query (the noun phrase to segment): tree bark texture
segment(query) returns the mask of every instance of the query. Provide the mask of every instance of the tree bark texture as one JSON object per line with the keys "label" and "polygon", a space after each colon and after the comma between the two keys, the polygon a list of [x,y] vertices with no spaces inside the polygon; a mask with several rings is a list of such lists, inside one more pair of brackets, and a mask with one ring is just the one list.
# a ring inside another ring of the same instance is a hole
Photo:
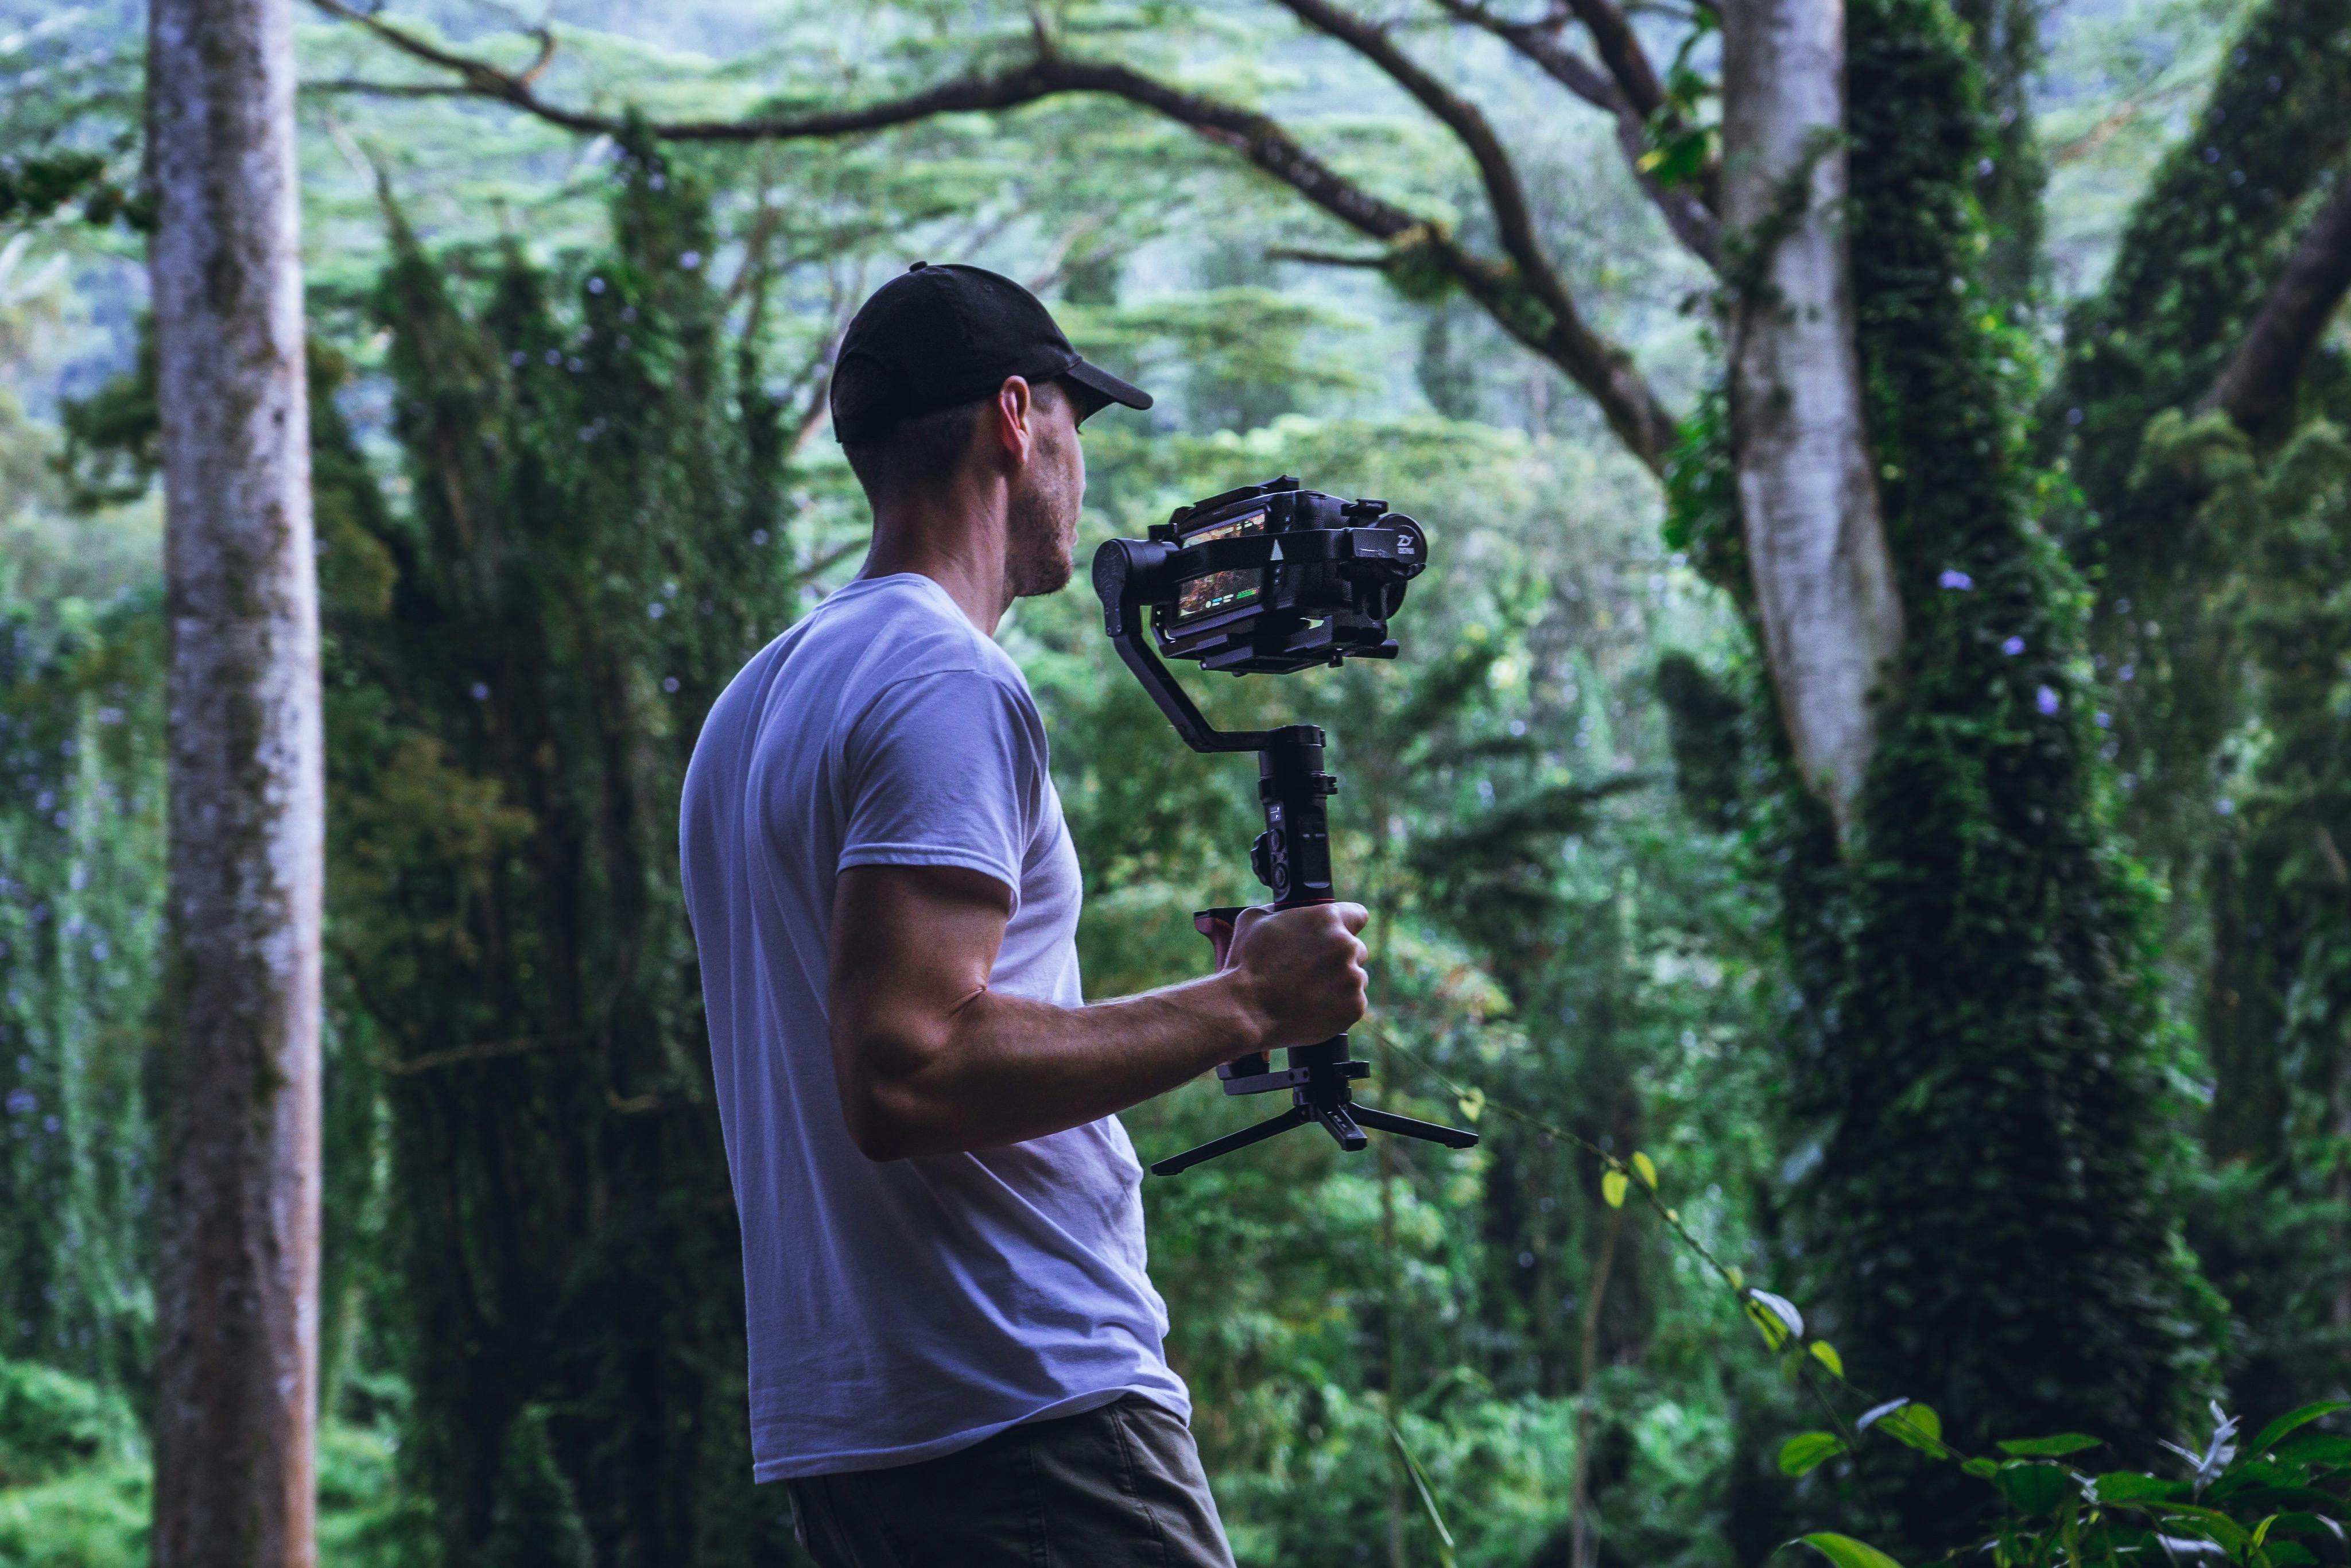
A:
{"label": "tree bark texture", "polygon": [[1905,625],[1882,522],[1866,430],[1855,339],[1852,278],[1841,212],[1847,187],[1844,132],[1843,0],[1735,0],[1723,7],[1723,217],[1732,437],[1741,518],[1775,691],[1803,783],[1828,807],[1844,834],[1876,741],[1874,695],[1901,647]]}
{"label": "tree bark texture", "polygon": [[313,1449],[318,1280],[319,929],[323,846],[323,770],[294,130],[295,81],[289,0],[154,0],[151,12],[148,142],[159,217],[150,251],[166,503],[169,731],[170,1110],[159,1265],[153,1560],[158,1568],[307,1568],[313,1563]]}
{"label": "tree bark texture", "polygon": [[2345,179],[2304,231],[2294,251],[2207,400],[2255,438],[2275,437],[2293,410],[2294,393],[2311,350],[2322,337],[2351,285],[2351,179]]}

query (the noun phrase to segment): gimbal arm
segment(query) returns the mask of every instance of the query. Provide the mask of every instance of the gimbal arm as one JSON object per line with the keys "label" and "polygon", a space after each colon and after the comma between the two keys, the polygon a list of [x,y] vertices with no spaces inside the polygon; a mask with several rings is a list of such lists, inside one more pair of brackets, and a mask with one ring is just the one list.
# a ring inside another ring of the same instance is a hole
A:
{"label": "gimbal arm", "polygon": [[1121,657],[1190,748],[1204,753],[1260,750],[1273,739],[1273,731],[1217,731],[1176,682],[1146,637],[1148,605],[1164,591],[1171,558],[1178,553],[1173,547],[1155,541],[1116,538],[1105,542],[1096,552],[1092,568],[1092,583],[1104,609],[1105,629]]}

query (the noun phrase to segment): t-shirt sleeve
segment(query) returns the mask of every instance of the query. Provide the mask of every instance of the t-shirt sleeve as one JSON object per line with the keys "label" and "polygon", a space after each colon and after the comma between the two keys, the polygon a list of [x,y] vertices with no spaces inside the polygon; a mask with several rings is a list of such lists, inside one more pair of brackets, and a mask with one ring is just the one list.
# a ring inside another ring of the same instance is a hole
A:
{"label": "t-shirt sleeve", "polygon": [[1022,866],[1041,805],[1048,758],[1041,723],[1027,695],[1001,677],[979,669],[911,676],[884,689],[852,725],[844,739],[842,759],[847,797],[846,829],[838,868],[881,864],[958,866],[987,873],[1018,894]]}

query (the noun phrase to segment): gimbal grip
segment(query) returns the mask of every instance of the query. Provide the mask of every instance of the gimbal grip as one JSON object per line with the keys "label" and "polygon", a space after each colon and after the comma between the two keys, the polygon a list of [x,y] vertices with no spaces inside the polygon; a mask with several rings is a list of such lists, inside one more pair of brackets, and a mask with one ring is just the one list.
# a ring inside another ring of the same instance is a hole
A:
{"label": "gimbal grip", "polygon": [[1230,950],[1235,935],[1238,918],[1242,909],[1235,905],[1195,912],[1194,921],[1196,929],[1209,940],[1213,947],[1216,968],[1220,971],[1228,966]]}

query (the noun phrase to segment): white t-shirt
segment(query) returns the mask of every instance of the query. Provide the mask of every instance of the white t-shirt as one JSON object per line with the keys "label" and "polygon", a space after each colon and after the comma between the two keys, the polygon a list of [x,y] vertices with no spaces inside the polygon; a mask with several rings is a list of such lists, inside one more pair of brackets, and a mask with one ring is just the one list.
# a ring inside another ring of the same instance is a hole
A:
{"label": "white t-shirt", "polygon": [[1074,938],[1081,904],[1080,870],[1048,768],[1044,729],[1019,669],[930,578],[906,574],[852,581],[753,658],[711,708],[685,778],[681,830],[684,893],[700,956],[716,1092],[743,1236],[755,1477],[761,1481],[908,1463],[954,1451],[1015,1424],[1087,1409],[1134,1390],[1189,1418],[1188,1391],[1163,1359],[1165,1307],[1147,1279],[1137,1160],[1117,1118],[993,1150],[874,1163],[852,1143],[838,1091],[827,1029],[830,923],[838,873],[862,864],[952,865],[986,873],[1014,891],[1012,914],[989,983],[995,990],[1074,1007],[1082,1000]]}

